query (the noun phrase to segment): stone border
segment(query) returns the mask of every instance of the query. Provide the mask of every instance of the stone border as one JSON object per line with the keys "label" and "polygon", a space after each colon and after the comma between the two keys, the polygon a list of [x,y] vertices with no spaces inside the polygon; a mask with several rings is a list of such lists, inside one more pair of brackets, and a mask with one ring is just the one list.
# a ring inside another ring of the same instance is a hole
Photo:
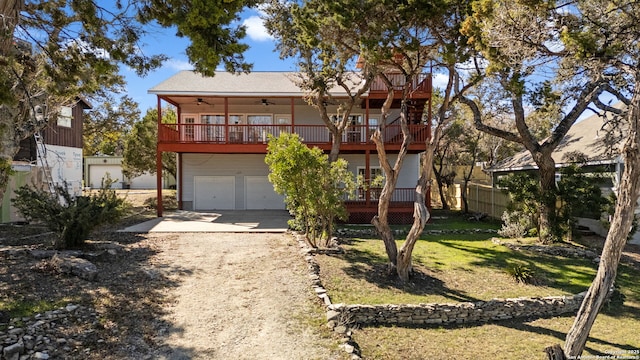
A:
{"label": "stone border", "polygon": [[566,257],[571,258],[583,258],[590,259],[595,262],[600,262],[600,257],[596,252],[578,247],[562,245],[540,245],[532,244],[528,245],[524,244],[516,244],[508,242],[504,242],[497,239],[492,239],[493,243],[504,246],[514,251],[528,251],[541,254]]}
{"label": "stone border", "polygon": [[457,303],[453,304],[436,304],[374,305],[364,305],[356,304],[352,305],[338,304],[328,306],[328,321],[340,319],[356,325],[403,325],[407,326],[443,325],[477,323],[482,323],[517,318],[536,318],[556,316],[577,311],[586,293],[581,293],[576,295],[566,296],[557,296],[534,298],[495,299],[487,301]]}
{"label": "stone border", "polygon": [[[343,249],[338,247],[334,249],[314,249],[309,246],[304,239],[304,235],[294,232],[293,234],[298,242],[305,260],[307,263],[309,271],[309,276],[313,290],[323,304],[326,310],[333,306],[325,288],[323,286],[320,277],[320,267],[313,256],[318,253],[325,254],[345,253]],[[334,331],[342,336],[341,340],[342,344],[340,346],[344,351],[351,355],[351,360],[358,360],[362,359],[359,347],[352,339],[352,332],[348,322],[340,322],[333,319],[329,319],[329,316],[335,317],[331,312],[327,312],[327,326]]]}
{"label": "stone border", "polygon": [[[344,253],[344,249],[314,249],[309,247],[302,235],[294,232],[308,266],[312,287],[315,293],[322,302],[327,312],[327,326],[343,336],[341,347],[355,360],[362,359],[359,347],[352,339],[352,327],[374,325],[436,326],[456,324],[482,323],[517,318],[542,318],[577,312],[587,292],[566,296],[535,297],[531,298],[495,299],[487,301],[467,302],[448,304],[387,304],[383,305],[341,304],[333,304],[320,279],[320,267],[314,258],[314,254],[333,254]],[[338,232],[342,237],[348,233],[357,236],[367,234],[370,229]],[[495,231],[480,229],[463,230],[457,233],[491,233]]]}

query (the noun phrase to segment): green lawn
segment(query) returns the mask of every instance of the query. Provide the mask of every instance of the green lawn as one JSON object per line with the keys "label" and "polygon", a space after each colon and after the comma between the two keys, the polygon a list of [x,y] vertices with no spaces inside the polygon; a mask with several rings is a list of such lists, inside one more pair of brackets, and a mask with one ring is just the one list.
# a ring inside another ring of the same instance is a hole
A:
{"label": "green lawn", "polygon": [[[402,284],[386,272],[387,259],[382,241],[373,239],[345,239],[346,254],[335,256],[316,256],[321,268],[322,281],[334,303],[385,304],[474,301],[525,296],[546,296],[578,293],[587,289],[595,275],[597,264],[591,260],[551,256],[515,251],[491,241],[492,234],[458,234],[446,233],[447,229],[494,228],[497,224],[473,221],[451,216],[445,219],[438,218],[428,225],[426,230],[444,230],[444,234],[432,235],[427,231],[418,242],[413,253],[413,262],[416,272],[409,283]],[[481,325],[470,325],[441,328],[367,327],[355,331],[354,338],[361,347],[365,359],[401,358],[406,359],[513,359],[544,358],[543,347],[562,341],[574,318],[567,316],[548,319],[525,319]],[[623,351],[640,348],[640,271],[629,264],[622,264],[619,270],[617,283],[624,298],[624,303],[607,305],[597,320],[586,351],[592,355],[601,355],[608,351]],[[526,285],[515,282],[505,270],[517,264],[523,265],[534,271],[537,285]]]}

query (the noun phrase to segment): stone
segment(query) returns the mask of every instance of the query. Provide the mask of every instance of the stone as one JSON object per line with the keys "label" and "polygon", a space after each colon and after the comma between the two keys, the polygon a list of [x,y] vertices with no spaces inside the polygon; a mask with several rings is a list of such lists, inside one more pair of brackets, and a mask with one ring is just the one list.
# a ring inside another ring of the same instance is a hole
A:
{"label": "stone", "polygon": [[33,356],[34,359],[46,360],[50,358],[49,354],[41,352],[36,352]]}
{"label": "stone", "polygon": [[87,260],[71,256],[56,254],[51,258],[51,265],[55,267],[60,273],[74,275],[88,281],[92,281],[96,279],[98,273],[97,268],[94,264]]}
{"label": "stone", "polygon": [[335,326],[333,330],[339,334],[345,334],[348,330],[346,326],[342,325]]}
{"label": "stone", "polygon": [[24,351],[24,344],[21,342],[19,342],[14,344],[4,347],[3,352],[4,359],[9,360],[17,360],[20,358],[20,354]]}
{"label": "stone", "polygon": [[346,353],[353,354],[355,351],[355,347],[353,345],[346,343],[344,345],[344,349]]}
{"label": "stone", "polygon": [[325,288],[318,286],[317,285],[314,289],[315,293],[318,295],[325,294],[327,292]]}
{"label": "stone", "polygon": [[8,334],[13,335],[20,335],[24,333],[24,330],[21,328],[13,328],[8,331]]}
{"label": "stone", "polygon": [[326,314],[326,317],[328,321],[334,320],[338,320],[341,314],[340,312],[332,310],[328,310]]}
{"label": "stone", "polygon": [[27,350],[32,350],[35,348],[36,342],[36,341],[34,337],[29,335],[26,335],[22,337],[22,338],[24,345]]}

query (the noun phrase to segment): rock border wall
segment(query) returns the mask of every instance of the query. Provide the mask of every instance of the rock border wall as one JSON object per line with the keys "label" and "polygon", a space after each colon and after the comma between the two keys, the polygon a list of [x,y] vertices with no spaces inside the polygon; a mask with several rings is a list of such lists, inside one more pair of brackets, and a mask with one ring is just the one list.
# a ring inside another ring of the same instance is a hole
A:
{"label": "rock border wall", "polygon": [[[438,304],[396,304],[374,305],[350,304],[333,304],[321,281],[320,274],[320,267],[314,258],[315,254],[337,254],[344,253],[343,249],[339,247],[332,249],[312,249],[304,242],[303,235],[293,232],[295,237],[299,244],[302,253],[307,263],[311,285],[315,293],[326,309],[327,326],[334,331],[342,335],[342,348],[349,354],[351,359],[361,359],[360,349],[352,339],[352,328],[361,326],[394,325],[421,327],[451,325],[456,324],[485,323],[516,318],[543,318],[578,312],[586,292],[573,295],[542,297],[502,299],[494,299],[487,301]],[[485,232],[483,229],[471,232]]]}
{"label": "rock border wall", "polygon": [[327,320],[336,324],[345,324],[350,326],[377,325],[394,325],[417,326],[482,323],[518,318],[539,318],[556,316],[574,312],[578,310],[586,293],[581,293],[575,295],[526,298],[496,299],[486,301],[443,304],[406,304],[402,305],[392,304],[379,305],[343,304],[334,304],[327,306]]}

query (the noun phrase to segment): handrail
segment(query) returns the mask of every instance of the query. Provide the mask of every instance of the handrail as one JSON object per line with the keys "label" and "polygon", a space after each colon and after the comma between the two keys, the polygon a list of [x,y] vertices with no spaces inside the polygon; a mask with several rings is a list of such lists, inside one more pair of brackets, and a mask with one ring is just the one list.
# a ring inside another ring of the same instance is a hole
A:
{"label": "handrail", "polygon": [[[378,202],[380,191],[381,193],[382,188],[369,188],[368,191],[362,188],[357,189],[355,198],[349,198],[349,196],[345,195],[344,200],[345,205],[355,206],[368,204],[375,204]],[[396,188],[394,191],[390,200],[390,207],[403,207],[415,202],[415,188]]]}
{"label": "handrail", "polygon": [[[431,77],[431,73],[420,73],[415,76],[411,81],[410,88],[410,93],[418,90],[424,91],[428,91],[430,81]],[[405,79],[405,75],[400,73],[391,73],[386,75],[391,82],[394,90],[402,90],[406,82]],[[387,85],[381,78],[378,77],[374,79],[371,85],[370,90],[376,92],[381,91],[388,92]]]}
{"label": "handrail", "polygon": [[[232,125],[216,124],[161,124],[158,134],[158,141],[162,143],[202,143],[225,144],[266,144],[270,135],[278,136],[282,133],[289,133],[293,132],[299,135],[305,144],[323,145],[332,143],[332,135],[325,125],[254,125],[236,124]],[[342,134],[341,142],[345,144],[365,144],[370,143],[370,135],[376,130],[376,126],[358,125],[349,125]],[[385,126],[383,136],[384,142],[391,144],[402,144],[402,132],[399,124],[390,124]],[[423,142],[427,133],[427,125],[420,124],[416,125],[409,125],[409,129],[414,136],[414,141]]]}

